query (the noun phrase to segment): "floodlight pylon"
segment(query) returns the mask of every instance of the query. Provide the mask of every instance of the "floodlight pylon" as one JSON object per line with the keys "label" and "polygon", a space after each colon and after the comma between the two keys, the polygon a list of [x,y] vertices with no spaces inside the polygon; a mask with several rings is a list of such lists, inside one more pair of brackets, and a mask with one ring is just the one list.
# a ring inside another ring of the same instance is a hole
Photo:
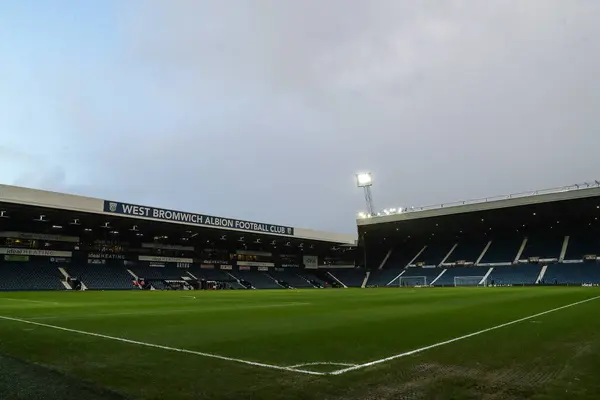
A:
{"label": "floodlight pylon", "polygon": [[362,187],[364,192],[364,196],[369,216],[375,215],[374,207],[373,202],[371,191],[372,182],[372,178],[371,173],[360,173],[356,175],[357,187]]}

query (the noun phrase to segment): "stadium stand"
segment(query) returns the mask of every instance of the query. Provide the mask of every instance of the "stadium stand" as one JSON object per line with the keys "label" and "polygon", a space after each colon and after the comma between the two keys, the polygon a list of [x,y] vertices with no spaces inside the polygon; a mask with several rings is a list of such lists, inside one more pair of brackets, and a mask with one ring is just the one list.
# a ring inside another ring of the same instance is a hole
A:
{"label": "stadium stand", "polygon": [[[584,256],[589,255],[595,255],[600,254],[600,236],[598,236],[596,232],[588,230],[582,230],[584,231],[569,237],[565,256],[565,260],[583,260]],[[587,234],[584,232],[588,231]]]}
{"label": "stadium stand", "polygon": [[348,287],[361,287],[365,278],[366,272],[364,269],[331,269],[327,271],[333,278],[340,282],[344,285]]}
{"label": "stadium stand", "polygon": [[490,267],[450,267],[434,282],[435,286],[455,286],[455,277],[480,277],[482,279],[487,273]]}
{"label": "stadium stand", "polygon": [[591,263],[554,264],[548,266],[543,279],[545,283],[551,284],[570,285],[595,284],[600,284],[600,266],[595,262]]}
{"label": "stadium stand", "polygon": [[182,280],[183,276],[187,276],[187,269],[177,268],[173,266],[167,265],[160,267],[151,267],[147,266],[137,265],[130,268],[139,278],[150,280]]}
{"label": "stadium stand", "polygon": [[446,256],[453,248],[454,244],[450,242],[440,242],[428,244],[425,248],[414,261],[414,265],[432,266],[436,266],[440,265]]}
{"label": "stadium stand", "polygon": [[[408,210],[399,213],[377,216],[358,221],[359,244],[357,249],[351,239],[320,233],[308,240],[306,232],[282,226],[221,219],[218,226],[186,223],[173,219],[175,214],[208,221],[215,217],[201,216],[127,204],[38,191],[1,185],[0,209],[5,230],[0,232],[0,290],[70,290],[66,276],[77,277],[88,290],[133,289],[134,276],[143,279],[157,289],[200,288],[268,289],[422,285],[455,286],[457,276],[462,284],[473,284],[477,276],[494,285],[579,285],[600,283],[600,268],[597,258],[600,248],[600,183],[552,190]],[[136,217],[145,209],[150,217],[144,221]]]}
{"label": "stadium stand", "polygon": [[501,285],[523,285],[527,284],[531,285],[536,284],[538,278],[542,267],[535,264],[524,264],[526,265],[504,266],[495,266],[488,277],[488,281],[490,284]]}
{"label": "stadium stand", "polygon": [[323,271],[305,270],[300,270],[299,275],[307,280],[317,288],[326,288],[331,287],[331,277],[327,276]]}
{"label": "stadium stand", "polygon": [[385,286],[393,282],[393,281],[397,282],[397,278],[401,273],[405,272],[405,269],[395,268],[391,269],[372,270],[370,274],[367,286]]}
{"label": "stadium stand", "polygon": [[[421,251],[424,247],[424,243],[417,243],[414,241],[405,241],[400,244],[393,248],[392,248],[389,256],[383,267],[387,269],[402,269],[406,267]],[[375,269],[379,264],[375,265],[370,268]]]}
{"label": "stadium stand", "polygon": [[[596,284],[600,268],[597,258],[600,248],[600,181],[566,187],[423,207],[391,210],[375,215],[361,217],[357,220],[359,235],[359,247],[377,255],[370,254],[366,261],[384,259],[383,265],[367,265],[371,271],[368,286],[400,285],[404,281],[416,284],[424,280],[437,286],[453,286],[457,276],[460,283],[468,281],[465,277],[485,277],[486,284],[507,285],[563,284]],[[393,243],[392,250],[382,249],[382,243]],[[408,263],[412,267],[404,269]],[[400,278],[389,282],[401,274]]]}
{"label": "stadium stand", "polygon": [[14,291],[21,290],[64,290],[65,288],[62,282],[63,278],[56,265],[42,262],[0,262],[0,290]]}
{"label": "stadium stand", "polygon": [[260,271],[254,270],[245,270],[241,271],[239,270],[232,272],[232,275],[239,279],[250,283],[253,288],[260,289],[281,289],[284,287],[276,282],[277,281],[265,273]]}
{"label": "stadium stand", "polygon": [[202,268],[198,266],[192,265],[188,271],[189,274],[194,278],[199,280],[210,281],[223,282],[229,285],[235,289],[248,289],[249,287],[245,286],[234,276],[222,270],[211,268]]}
{"label": "stadium stand", "polygon": [[234,278],[222,270],[212,268],[208,269],[209,268],[202,268],[193,264],[189,269],[188,272],[198,279],[201,279],[213,281],[229,281],[234,280]]}
{"label": "stadium stand", "polygon": [[511,236],[502,236],[491,238],[491,242],[489,247],[482,258],[480,262],[484,264],[491,263],[511,263],[514,261],[523,242],[523,236],[518,234],[514,234]]}
{"label": "stadium stand", "polygon": [[477,238],[473,238],[463,239],[459,242],[454,250],[450,255],[445,261],[444,263],[453,264],[459,261],[463,261],[467,263],[475,263],[486,247],[488,240],[484,238],[475,237]]}
{"label": "stadium stand", "polygon": [[[442,273],[443,269],[441,268],[427,268],[415,267],[411,267],[406,269],[405,273],[399,278],[407,278],[412,277],[423,276],[427,278],[426,281],[427,284],[430,284]],[[397,283],[399,282],[394,282]]]}
{"label": "stadium stand", "polygon": [[565,235],[551,235],[544,233],[539,233],[534,235],[530,235],[527,239],[526,245],[521,255],[520,259],[527,259],[531,257],[536,257],[542,259],[547,259],[557,261],[560,255]]}
{"label": "stadium stand", "polygon": [[276,271],[269,272],[269,275],[274,279],[281,283],[280,284],[284,286],[288,285],[293,288],[313,288],[316,286],[307,279],[299,275],[295,272],[289,271]]}
{"label": "stadium stand", "polygon": [[77,277],[89,290],[129,290],[134,289],[133,283],[134,279],[126,270],[122,265],[113,265],[108,263],[104,265],[100,264],[96,265],[79,265],[73,264],[65,268],[71,277]]}

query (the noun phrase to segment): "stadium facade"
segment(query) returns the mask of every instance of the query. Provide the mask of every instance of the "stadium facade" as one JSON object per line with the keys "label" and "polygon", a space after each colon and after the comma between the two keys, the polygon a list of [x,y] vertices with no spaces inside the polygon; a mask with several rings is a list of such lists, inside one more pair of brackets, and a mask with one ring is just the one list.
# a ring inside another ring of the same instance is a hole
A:
{"label": "stadium facade", "polygon": [[600,284],[600,268],[597,262],[600,251],[600,183],[596,183],[425,207],[391,210],[357,221],[357,236],[321,232],[282,225],[242,220],[4,185],[0,185],[0,290],[145,289],[280,289],[284,288],[514,285],[565,284],[569,285]]}

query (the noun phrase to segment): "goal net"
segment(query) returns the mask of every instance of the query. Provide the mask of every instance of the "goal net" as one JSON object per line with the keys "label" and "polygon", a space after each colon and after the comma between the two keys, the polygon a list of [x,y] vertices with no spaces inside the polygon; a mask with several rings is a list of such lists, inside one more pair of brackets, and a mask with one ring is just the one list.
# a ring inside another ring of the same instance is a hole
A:
{"label": "goal net", "polygon": [[454,286],[487,286],[487,278],[486,280],[484,276],[458,276],[454,277]]}
{"label": "goal net", "polygon": [[399,279],[399,286],[401,287],[405,287],[426,286],[427,284],[427,277],[425,276],[410,276],[406,277],[402,276]]}

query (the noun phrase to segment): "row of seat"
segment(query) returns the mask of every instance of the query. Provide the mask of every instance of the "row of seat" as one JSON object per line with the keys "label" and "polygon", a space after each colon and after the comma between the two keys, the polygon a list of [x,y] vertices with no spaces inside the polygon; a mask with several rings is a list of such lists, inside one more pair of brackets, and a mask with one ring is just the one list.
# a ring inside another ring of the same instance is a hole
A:
{"label": "row of seat", "polygon": [[[79,278],[89,289],[103,290],[116,289],[133,289],[133,275],[153,282],[155,287],[165,280],[198,279],[226,281],[236,288],[244,288],[244,282],[257,289],[273,289],[286,287],[305,288],[336,286],[360,287],[364,284],[371,286],[399,285],[403,282],[431,284],[438,286],[454,286],[455,277],[487,277],[487,282],[502,285],[536,284],[542,271],[542,265],[532,264],[488,267],[484,266],[437,268],[412,267],[408,268],[394,268],[371,271],[368,275],[364,269],[303,270],[299,271],[225,271],[217,269],[204,269],[196,266],[186,269],[171,267],[155,268],[138,266],[130,270],[133,274],[120,265],[101,264],[103,265],[70,265],[63,267],[70,276]],[[55,265],[36,262],[28,263],[3,263],[0,267],[0,290],[64,290],[64,276]],[[600,265],[595,263],[551,264],[545,269],[542,280],[546,283],[573,284],[600,283]]]}
{"label": "row of seat", "polygon": [[61,281],[62,275],[56,266],[33,262],[27,263],[16,262],[14,263],[6,263],[0,264],[0,290],[6,291],[29,290],[63,290],[65,288]]}
{"label": "row of seat", "polygon": [[[416,279],[409,279],[418,277],[423,284],[433,284],[437,286],[454,286],[456,277],[466,278],[471,277],[486,278],[487,284],[506,285],[526,285],[539,283],[554,284],[564,284],[579,285],[588,283],[600,284],[600,265],[595,263],[557,264],[549,264],[542,275],[543,266],[535,264],[524,264],[520,265],[487,267],[482,266],[470,267],[429,268],[415,267],[400,269],[379,270],[371,273],[367,284],[375,286],[400,285],[404,282],[420,282]],[[541,276],[541,282],[538,281]]]}
{"label": "row of seat", "polygon": [[[573,236],[555,235],[535,235],[529,237],[519,236],[492,238],[482,238],[458,241],[428,242],[409,242],[396,246],[391,252],[385,263],[384,268],[403,268],[409,264],[431,266],[437,266],[443,263],[451,264],[460,261],[464,261],[472,263],[512,263],[519,255],[519,259],[528,259],[533,256],[542,259],[582,260],[586,255],[600,255],[600,239],[594,236],[577,235]],[[379,267],[378,263],[385,258],[378,250],[376,257],[371,259],[371,267]]]}

